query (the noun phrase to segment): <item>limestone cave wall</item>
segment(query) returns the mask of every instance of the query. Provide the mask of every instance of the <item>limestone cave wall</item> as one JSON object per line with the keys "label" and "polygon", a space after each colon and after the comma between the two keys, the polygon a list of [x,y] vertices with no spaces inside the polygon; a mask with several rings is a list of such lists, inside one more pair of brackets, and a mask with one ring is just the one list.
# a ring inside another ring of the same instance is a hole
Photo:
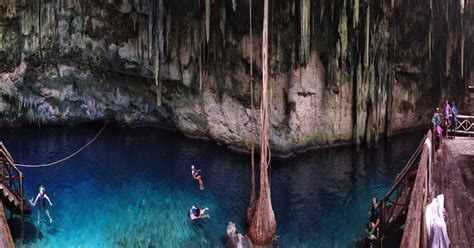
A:
{"label": "limestone cave wall", "polygon": [[[258,123],[261,79],[261,61],[262,1],[252,1],[252,44],[250,40],[249,0],[0,0],[0,126],[66,124],[103,120],[114,120],[124,125],[153,124],[177,129],[190,136],[206,137],[230,146],[244,148],[257,141],[252,135],[250,117],[250,50],[253,54],[256,113]],[[433,0],[418,1],[398,0],[271,0],[270,5],[270,75],[271,79],[270,142],[275,154],[285,154],[311,147],[321,147],[344,143],[373,143],[382,137],[389,137],[397,133],[427,126],[434,108],[445,96],[458,101],[462,112],[468,84],[473,84],[473,2],[463,0],[455,1]]]}

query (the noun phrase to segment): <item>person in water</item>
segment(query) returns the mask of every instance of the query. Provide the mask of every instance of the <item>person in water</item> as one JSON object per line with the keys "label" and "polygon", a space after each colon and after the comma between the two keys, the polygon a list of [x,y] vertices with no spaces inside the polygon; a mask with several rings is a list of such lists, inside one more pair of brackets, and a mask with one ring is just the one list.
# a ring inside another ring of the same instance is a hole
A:
{"label": "person in water", "polygon": [[42,184],[39,188],[39,192],[35,200],[33,202],[33,199],[30,199],[30,202],[32,206],[35,206],[38,201],[39,200],[38,217],[38,224],[40,223],[41,217],[41,209],[45,209],[45,211],[48,217],[50,223],[52,223],[52,219],[50,215],[46,201],[47,200],[51,206],[53,206],[52,202],[50,200],[45,191],[45,188]]}
{"label": "person in water", "polygon": [[208,208],[200,209],[193,205],[190,210],[188,214],[188,215],[191,219],[192,220],[199,219],[210,218],[210,216],[204,212],[208,211]]}
{"label": "person in water", "polygon": [[370,222],[374,224],[374,229],[377,228],[380,222],[380,209],[378,205],[376,197],[373,197],[372,202],[371,208],[369,212],[369,218]]}
{"label": "person in water", "polygon": [[373,222],[369,221],[368,225],[367,223],[366,234],[366,246],[368,247],[372,247],[376,246],[376,243],[378,239],[378,230]]}
{"label": "person in water", "polygon": [[200,188],[202,190],[204,190],[204,185],[202,179],[202,177],[200,173],[201,173],[201,170],[196,169],[194,165],[191,166],[192,174],[193,178],[197,181],[199,182]]}

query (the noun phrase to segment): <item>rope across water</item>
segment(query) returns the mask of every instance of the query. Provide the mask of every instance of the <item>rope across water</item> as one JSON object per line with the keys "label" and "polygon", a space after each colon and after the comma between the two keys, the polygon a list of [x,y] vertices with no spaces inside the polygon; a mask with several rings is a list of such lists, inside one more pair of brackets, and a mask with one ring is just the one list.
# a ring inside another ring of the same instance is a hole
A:
{"label": "rope across water", "polygon": [[38,168],[42,167],[46,167],[58,164],[67,160],[73,157],[89,146],[91,144],[97,139],[105,128],[107,124],[107,121],[93,139],[80,148],[75,152],[64,158],[50,163],[40,164],[15,164],[15,166],[19,167]]}

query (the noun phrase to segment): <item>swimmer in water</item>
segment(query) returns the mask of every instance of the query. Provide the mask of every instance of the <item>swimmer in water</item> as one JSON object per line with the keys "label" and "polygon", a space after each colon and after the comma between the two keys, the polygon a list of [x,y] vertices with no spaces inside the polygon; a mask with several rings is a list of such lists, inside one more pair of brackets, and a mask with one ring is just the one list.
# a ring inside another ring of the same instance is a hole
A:
{"label": "swimmer in water", "polygon": [[38,201],[39,201],[38,214],[38,224],[40,223],[41,217],[41,209],[45,209],[45,211],[48,217],[50,223],[52,223],[52,219],[50,215],[46,201],[47,200],[51,206],[53,206],[52,202],[50,200],[45,191],[45,188],[42,184],[39,188],[39,192],[35,200],[33,202],[33,199],[30,199],[30,202],[32,206],[35,206]]}

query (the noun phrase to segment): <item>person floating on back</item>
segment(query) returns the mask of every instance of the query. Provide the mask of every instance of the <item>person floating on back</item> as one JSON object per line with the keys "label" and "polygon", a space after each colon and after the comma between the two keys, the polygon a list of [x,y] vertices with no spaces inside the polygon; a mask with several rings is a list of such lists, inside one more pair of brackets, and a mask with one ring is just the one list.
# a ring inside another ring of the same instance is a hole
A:
{"label": "person floating on back", "polygon": [[51,206],[53,206],[52,202],[50,200],[45,191],[45,188],[42,184],[39,188],[39,192],[37,196],[33,202],[33,199],[30,199],[30,202],[32,206],[35,206],[38,200],[39,200],[38,215],[38,224],[40,224],[41,216],[41,209],[45,209],[45,211],[49,219],[49,222],[52,223],[52,219],[49,212],[46,202],[46,200],[48,201]]}
{"label": "person floating on back", "polygon": [[455,135],[457,122],[457,109],[455,105],[455,101],[452,101],[452,106],[451,110],[452,114],[451,123],[452,134],[452,138],[455,139]]}
{"label": "person floating on back", "polygon": [[200,209],[193,205],[190,210],[188,214],[188,215],[191,219],[192,220],[199,219],[210,218],[210,216],[204,212],[208,211],[208,208]]}
{"label": "person floating on back", "polygon": [[199,182],[200,188],[202,190],[204,190],[204,186],[200,172],[202,171],[197,169],[196,169],[194,165],[191,166],[192,174],[193,178],[197,181]]}

